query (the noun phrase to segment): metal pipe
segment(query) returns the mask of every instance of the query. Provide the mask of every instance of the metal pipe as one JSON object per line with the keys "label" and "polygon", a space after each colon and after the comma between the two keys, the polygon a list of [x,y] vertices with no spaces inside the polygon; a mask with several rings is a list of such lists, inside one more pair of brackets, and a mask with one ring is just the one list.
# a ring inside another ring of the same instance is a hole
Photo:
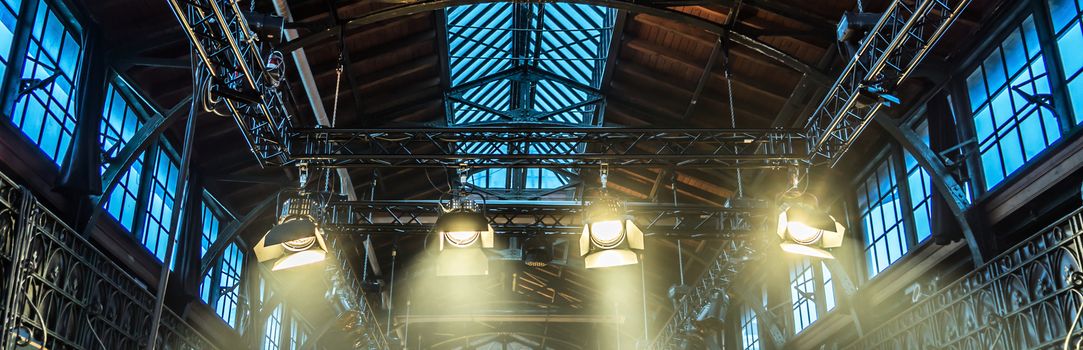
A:
{"label": "metal pipe", "polygon": [[154,350],[163,309],[165,296],[170,274],[170,267],[175,248],[175,238],[179,228],[180,216],[189,191],[188,180],[196,123],[196,108],[195,99],[193,99],[186,127],[183,147],[176,188],[177,195],[174,200],[171,216],[170,228],[167,239],[166,254],[160,271],[158,284],[147,346],[146,350]]}

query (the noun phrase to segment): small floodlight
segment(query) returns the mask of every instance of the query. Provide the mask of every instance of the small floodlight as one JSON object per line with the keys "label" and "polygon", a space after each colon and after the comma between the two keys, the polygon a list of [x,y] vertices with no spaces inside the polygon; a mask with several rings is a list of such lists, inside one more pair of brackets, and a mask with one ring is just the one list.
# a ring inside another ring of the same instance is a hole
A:
{"label": "small floodlight", "polygon": [[464,198],[456,198],[452,203],[451,208],[446,211],[438,218],[434,228],[439,240],[438,245],[439,252],[437,257],[436,272],[437,276],[471,276],[488,274],[488,258],[483,250],[494,248],[494,231],[484,213],[480,212],[474,202]]}
{"label": "small floodlight", "polygon": [[638,251],[644,250],[644,234],[626,213],[624,203],[607,195],[605,189],[607,174],[607,166],[603,165],[602,170],[602,196],[587,207],[584,218],[583,232],[580,239],[580,252],[583,257],[586,268],[599,268],[629,265],[638,263]]}
{"label": "small floodlight", "polygon": [[273,271],[288,269],[320,262],[326,259],[327,250],[322,231],[316,222],[308,215],[291,215],[283,218],[280,223],[271,228],[255,246],[254,251],[259,262],[275,260],[272,266]]}
{"label": "small floodlight", "polygon": [[728,310],[730,302],[728,294],[721,290],[715,290],[708,301],[699,311],[696,316],[696,322],[703,330],[721,330],[725,316]]}
{"label": "small floodlight", "polygon": [[804,195],[800,196],[791,196],[781,203],[777,229],[777,234],[782,240],[780,246],[785,252],[827,259],[834,259],[833,255],[824,249],[836,248],[842,245],[845,229],[842,224],[832,216],[818,209],[813,204],[798,199],[809,197],[812,195]]}

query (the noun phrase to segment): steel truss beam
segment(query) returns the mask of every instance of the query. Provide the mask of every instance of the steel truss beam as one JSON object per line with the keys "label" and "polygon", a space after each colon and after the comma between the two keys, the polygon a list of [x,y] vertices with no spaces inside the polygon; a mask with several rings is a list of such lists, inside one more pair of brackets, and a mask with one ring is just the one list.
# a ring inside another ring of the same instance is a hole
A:
{"label": "steel truss beam", "polygon": [[[627,203],[628,214],[635,218],[637,225],[649,236],[670,238],[735,239],[754,232],[755,222],[761,222],[766,212],[766,205],[757,205],[753,208],[729,208],[709,206],[671,205],[648,203]],[[331,202],[327,204],[324,227],[331,232],[348,233],[352,232],[379,235],[429,234],[439,214],[439,202],[423,200],[406,201],[379,200]],[[562,201],[551,202],[539,201],[489,201],[483,205],[491,225],[501,234],[549,234],[564,235],[581,233],[584,207],[580,202]]]}
{"label": "steel truss beam", "polygon": [[232,96],[220,100],[237,124],[251,150],[263,164],[283,164],[288,161],[280,146],[285,131],[291,127],[292,119],[287,111],[276,80],[265,66],[269,50],[251,30],[237,1],[225,0],[168,0],[170,6],[188,38],[198,59],[206,69],[217,96]]}
{"label": "steel truss beam", "polygon": [[[447,129],[298,129],[290,131],[287,146],[290,157],[298,161],[333,167],[454,167],[465,164],[473,168],[504,168],[527,167],[560,168],[592,167],[603,163],[625,167],[760,168],[775,168],[791,166],[807,159],[807,142],[799,131],[780,129],[634,129],[612,128],[536,128],[525,130],[491,127]],[[553,152],[526,152],[526,147]],[[572,152],[559,151],[568,149],[576,150]],[[524,147],[513,151],[511,147]]]}
{"label": "steel truss beam", "polygon": [[806,130],[812,138],[813,157],[827,159],[833,166],[849,148],[885,103],[882,95],[889,94],[911,74],[966,6],[970,0],[942,0],[912,1],[894,0],[874,27],[870,31],[857,51],[806,123]]}

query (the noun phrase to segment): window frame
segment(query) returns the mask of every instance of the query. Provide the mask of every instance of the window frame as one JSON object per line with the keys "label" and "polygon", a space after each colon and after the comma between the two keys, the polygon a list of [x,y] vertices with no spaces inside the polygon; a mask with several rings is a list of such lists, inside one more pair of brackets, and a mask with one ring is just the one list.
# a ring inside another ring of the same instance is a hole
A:
{"label": "window frame", "polygon": [[[803,256],[792,256],[787,259],[786,268],[786,276],[787,280],[789,309],[787,319],[791,320],[789,333],[795,336],[802,334],[821,320],[825,319],[832,312],[838,309],[839,297],[836,291],[840,290],[838,284],[838,280],[832,276],[826,264],[822,259]],[[812,293],[815,296],[811,299],[795,300],[796,289],[795,268],[799,265],[806,265],[813,275],[808,283],[813,283]],[[811,311],[815,312],[815,317],[810,318],[809,323],[798,329],[799,323],[797,318],[798,306],[797,301],[803,301],[812,304]],[[826,302],[829,298],[831,306]],[[831,287],[829,292],[827,286]]]}
{"label": "window frame", "polygon": [[[86,48],[86,31],[81,22],[69,9],[70,4],[59,0],[22,0],[19,8],[15,10],[16,21],[8,54],[8,61],[4,69],[3,78],[0,82],[0,89],[3,93],[1,104],[7,121],[14,131],[14,137],[20,137],[37,149],[44,158],[43,164],[50,163],[53,169],[59,172],[70,149],[62,149],[60,143],[64,140],[58,140],[56,155],[44,149],[40,139],[29,135],[17,121],[16,110],[23,98],[32,98],[30,94],[18,96],[19,82],[23,77],[26,65],[30,59],[30,43],[35,40],[41,42],[43,38],[33,39],[37,16],[42,10],[40,5],[44,5],[50,13],[79,46],[79,52],[75,55],[76,62],[70,77],[64,76],[71,79],[71,90],[68,94],[71,111],[64,111],[73,118],[72,134],[67,141],[69,148],[75,137],[74,132],[79,121],[78,104],[78,95],[86,88],[80,85],[87,71],[86,60],[89,54]],[[61,48],[60,57],[54,58],[57,62],[55,69],[59,70],[64,56]],[[25,121],[26,109],[28,105],[24,105],[24,110],[18,118]],[[40,133],[45,133],[46,124],[42,123]],[[62,123],[60,132],[64,135],[65,125]],[[44,52],[45,48],[38,46],[37,52]],[[62,36],[60,44],[62,48],[65,42]],[[43,108],[48,109],[49,102]],[[49,23],[47,17],[45,25]]]}
{"label": "window frame", "polygon": [[[974,114],[970,109],[970,96],[966,83],[966,77],[981,65],[986,58],[1003,44],[1013,31],[1018,29],[1029,16],[1033,17],[1039,46],[1044,64],[1054,108],[1053,113],[1056,117],[1059,125],[1060,137],[1052,142],[1032,158],[1024,161],[1022,166],[1008,174],[995,185],[986,189],[987,184],[977,144],[972,144],[966,147],[967,156],[965,160],[970,179],[971,205],[983,202],[999,193],[1001,189],[1011,187],[1033,168],[1034,164],[1042,163],[1062,145],[1077,134],[1083,129],[1083,116],[1074,114],[1066,108],[1069,103],[1059,50],[1056,46],[1047,2],[1043,0],[1019,2],[1013,4],[1000,15],[990,19],[989,23],[995,23],[994,27],[984,33],[984,40],[969,51],[974,53],[963,59],[954,71],[953,77],[946,87],[953,97],[952,110],[956,118],[960,140],[968,140],[977,141],[974,120]],[[1075,121],[1080,121],[1081,125],[1076,125]]]}

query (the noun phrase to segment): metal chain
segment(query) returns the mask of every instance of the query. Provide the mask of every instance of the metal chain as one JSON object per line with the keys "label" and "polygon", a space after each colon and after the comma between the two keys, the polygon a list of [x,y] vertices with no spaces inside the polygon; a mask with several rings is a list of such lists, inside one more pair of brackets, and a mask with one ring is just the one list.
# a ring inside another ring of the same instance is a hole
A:
{"label": "metal chain", "polygon": [[[723,60],[724,76],[726,81],[728,97],[728,102],[731,120],[731,127],[736,129],[736,120],[734,102],[734,96],[732,84],[732,80],[730,70],[730,60],[728,46],[724,44],[728,42],[728,38],[724,38],[723,41]],[[736,170],[737,184],[737,198],[743,198],[743,183],[741,170],[739,166]],[[735,153],[738,152],[738,146],[734,146]],[[726,35],[728,36],[728,31]]]}
{"label": "metal chain", "polygon": [[341,54],[340,55],[339,64],[336,70],[336,81],[334,97],[333,102],[333,109],[330,127],[334,128],[336,125],[337,113],[339,102],[339,97],[341,81],[341,78],[344,68],[343,62]]}

